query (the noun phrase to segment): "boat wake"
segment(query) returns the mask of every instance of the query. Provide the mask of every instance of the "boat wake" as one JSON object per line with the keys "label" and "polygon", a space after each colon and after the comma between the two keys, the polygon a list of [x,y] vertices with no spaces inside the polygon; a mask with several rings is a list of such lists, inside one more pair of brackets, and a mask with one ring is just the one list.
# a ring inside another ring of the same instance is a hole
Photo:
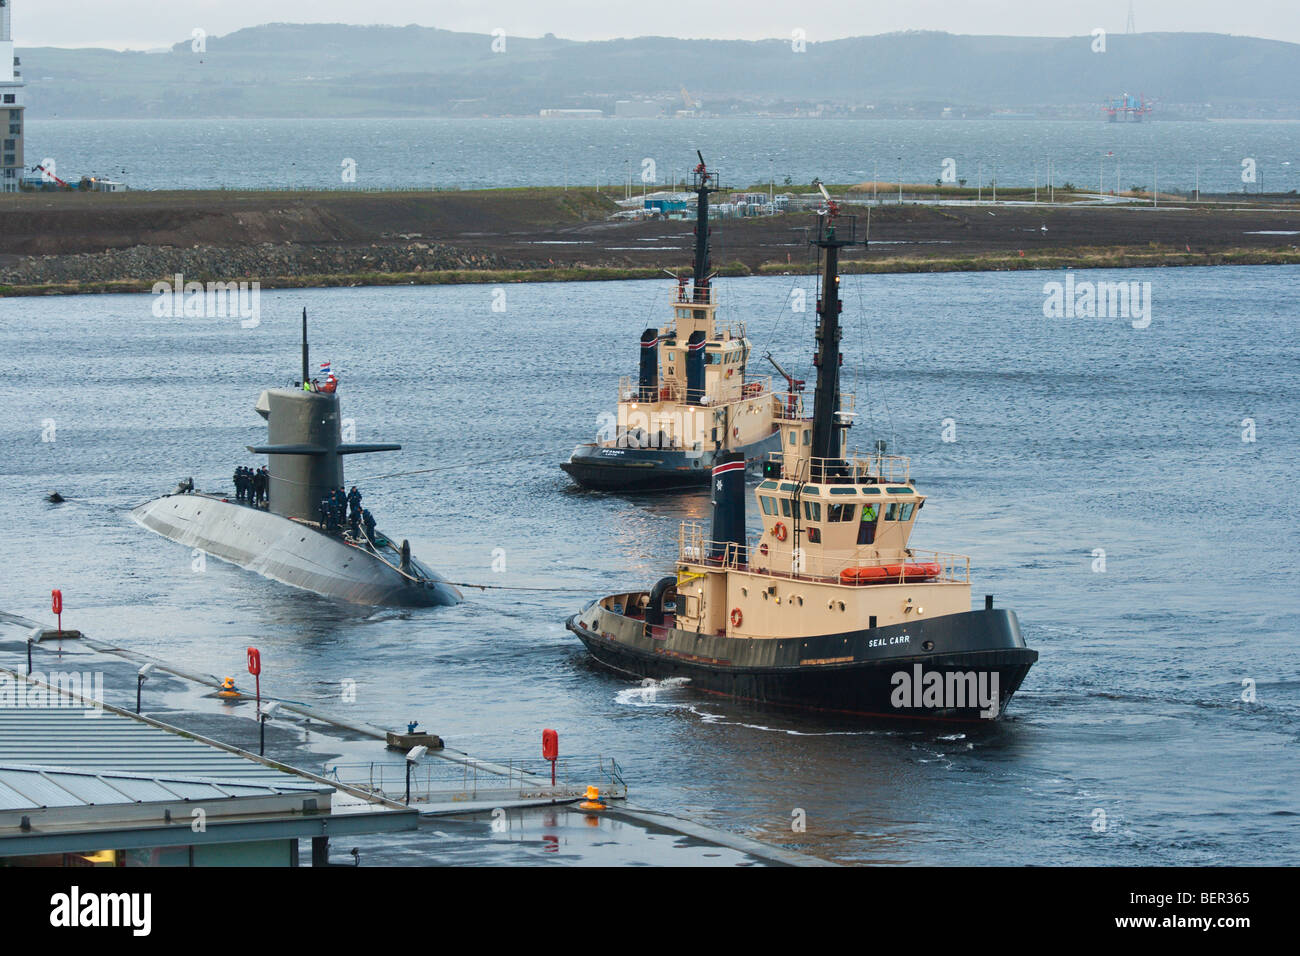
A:
{"label": "boat wake", "polygon": [[637,685],[617,691],[614,702],[623,706],[680,710],[690,714],[706,724],[727,726],[800,737],[883,736],[896,736],[898,731],[873,729],[812,731],[754,723],[704,709],[700,705],[697,697],[689,691],[690,678],[676,677],[660,680],[645,678]]}

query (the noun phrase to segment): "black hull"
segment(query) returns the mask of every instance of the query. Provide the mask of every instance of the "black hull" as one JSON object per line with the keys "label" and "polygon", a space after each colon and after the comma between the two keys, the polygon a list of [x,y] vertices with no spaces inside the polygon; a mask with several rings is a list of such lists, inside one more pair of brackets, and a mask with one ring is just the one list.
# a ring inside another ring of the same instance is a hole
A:
{"label": "black hull", "polygon": [[[708,486],[717,451],[691,455],[679,450],[646,448],[609,448],[595,443],[579,446],[569,461],[561,463],[560,467],[582,487],[591,490],[612,492],[666,491],[703,487]],[[730,450],[745,454],[749,466],[757,466],[770,452],[779,450],[779,436],[776,432],[762,440]]]}
{"label": "black hull", "polygon": [[[1000,717],[1039,654],[1025,645],[1014,612],[1003,610],[966,612],[905,624],[809,638],[751,639],[699,634],[668,628],[655,628],[651,634],[642,622],[593,605],[565,623],[581,639],[598,665],[635,678],[689,678],[691,688],[759,704],[874,718],[978,722]],[[906,685],[921,688],[927,675],[937,674],[944,685],[979,691],[927,701],[923,692],[902,690],[899,674],[907,674]],[[956,678],[974,675],[974,685]]]}

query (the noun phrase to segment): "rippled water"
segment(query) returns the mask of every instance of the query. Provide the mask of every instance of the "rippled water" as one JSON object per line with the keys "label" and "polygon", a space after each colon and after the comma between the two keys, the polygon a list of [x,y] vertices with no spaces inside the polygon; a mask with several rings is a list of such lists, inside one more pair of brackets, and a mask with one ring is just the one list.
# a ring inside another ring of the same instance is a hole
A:
{"label": "rippled water", "polygon": [[[507,187],[535,185],[598,184],[618,191],[629,178],[636,185],[676,181],[688,172],[699,148],[727,185],[743,187],[774,179],[778,189],[787,175],[800,185],[819,177],[834,184],[867,181],[934,183],[950,158],[958,176],[970,183],[1029,186],[1051,182],[1088,189],[1141,187],[1191,191],[1198,182],[1204,191],[1284,192],[1300,188],[1297,123],[1156,121],[1140,124],[1108,124],[1099,115],[1097,121],[934,120],[815,120],[783,118],[592,120],[539,119],[52,120],[30,115],[26,150],[31,164],[49,157],[63,179],[90,174],[125,180],[134,188],[344,188],[343,160],[355,160],[355,188]],[[1247,185],[1242,179],[1244,159],[1253,160],[1254,176]]]}
{"label": "rippled water", "polygon": [[[669,283],[507,285],[504,314],[487,286],[264,292],[261,326],[245,331],[236,320],[154,318],[147,295],[0,300],[1,497],[8,515],[0,610],[45,618],[51,586],[64,589],[67,624],[203,671],[241,674],[246,644],[260,645],[267,691],[391,726],[417,718],[459,748],[490,757],[534,754],[543,727],[557,728],[563,752],[613,754],[626,768],[633,799],[842,860],[921,863],[1297,863],[1300,575],[1295,556],[1300,400],[1296,267],[1132,271],[1088,277],[1152,282],[1152,324],[1135,330],[1127,320],[1044,319],[1043,273],[846,277],[846,378],[859,392],[859,446],[881,436],[906,455],[929,499],[916,544],[973,555],[974,590],[1018,610],[1028,643],[1042,653],[1001,725],[971,730],[874,727],[733,705],[678,684],[642,688],[593,669],[561,622],[591,595],[652,583],[672,564],[677,521],[707,515],[705,496],[623,498],[574,491],[557,465],[612,404],[618,374],[633,370],[640,330],[663,315]],[[252,407],[261,387],[286,383],[296,371],[296,316],[304,304],[312,315],[314,360],[333,360],[359,440],[402,440],[404,451],[348,461],[383,527],[410,537],[415,553],[456,581],[565,590],[471,592],[460,608],[368,613],[287,588],[212,559],[196,573],[189,551],[134,526],[127,509],[192,474],[201,487],[221,484],[265,429]],[[812,313],[790,313],[788,292],[808,278],[723,280],[730,317],[748,319],[754,342],[811,379]],[[357,703],[340,702],[340,681],[357,680]],[[442,471],[399,479],[363,478],[428,467]],[[75,500],[57,507],[41,499],[54,488]],[[940,440],[945,418],[956,421],[956,443]],[[795,810],[805,811],[807,832],[790,832]],[[1242,442],[1244,418],[1254,419],[1256,442]],[[1255,682],[1257,703],[1242,701],[1244,679]],[[1096,548],[1106,550],[1105,572],[1093,571]]]}

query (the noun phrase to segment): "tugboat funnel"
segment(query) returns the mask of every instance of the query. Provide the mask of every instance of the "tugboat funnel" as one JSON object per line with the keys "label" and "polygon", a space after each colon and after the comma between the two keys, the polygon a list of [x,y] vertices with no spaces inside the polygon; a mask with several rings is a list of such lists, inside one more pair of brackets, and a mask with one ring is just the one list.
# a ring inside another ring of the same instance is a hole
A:
{"label": "tugboat funnel", "polygon": [[746,460],[742,452],[727,452],[720,455],[712,470],[712,501],[713,509],[710,551],[709,558],[713,560],[723,560],[730,549],[742,563],[746,562],[745,493]]}
{"label": "tugboat funnel", "polygon": [[640,393],[640,402],[650,402],[657,400],[658,380],[658,330],[654,328],[646,328],[643,333],[641,339],[639,379]]}
{"label": "tugboat funnel", "polygon": [[705,394],[705,377],[706,335],[701,329],[691,333],[687,343],[686,369],[687,387],[687,400],[689,404],[700,405]]}

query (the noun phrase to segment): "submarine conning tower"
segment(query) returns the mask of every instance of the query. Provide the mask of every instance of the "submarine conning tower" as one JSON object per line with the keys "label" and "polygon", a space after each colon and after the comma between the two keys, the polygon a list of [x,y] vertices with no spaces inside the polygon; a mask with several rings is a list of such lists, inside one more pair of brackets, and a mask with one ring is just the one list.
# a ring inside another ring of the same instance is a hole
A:
{"label": "submarine conning tower", "polygon": [[402,445],[393,443],[343,443],[338,392],[310,391],[302,387],[309,382],[306,331],[306,314],[303,310],[303,376],[298,388],[269,389],[262,392],[254,409],[268,421],[268,444],[246,446],[251,453],[267,455],[270,480],[268,491],[268,511],[286,517],[315,522],[320,519],[320,502],[331,492],[344,485],[343,455],[400,450]]}

